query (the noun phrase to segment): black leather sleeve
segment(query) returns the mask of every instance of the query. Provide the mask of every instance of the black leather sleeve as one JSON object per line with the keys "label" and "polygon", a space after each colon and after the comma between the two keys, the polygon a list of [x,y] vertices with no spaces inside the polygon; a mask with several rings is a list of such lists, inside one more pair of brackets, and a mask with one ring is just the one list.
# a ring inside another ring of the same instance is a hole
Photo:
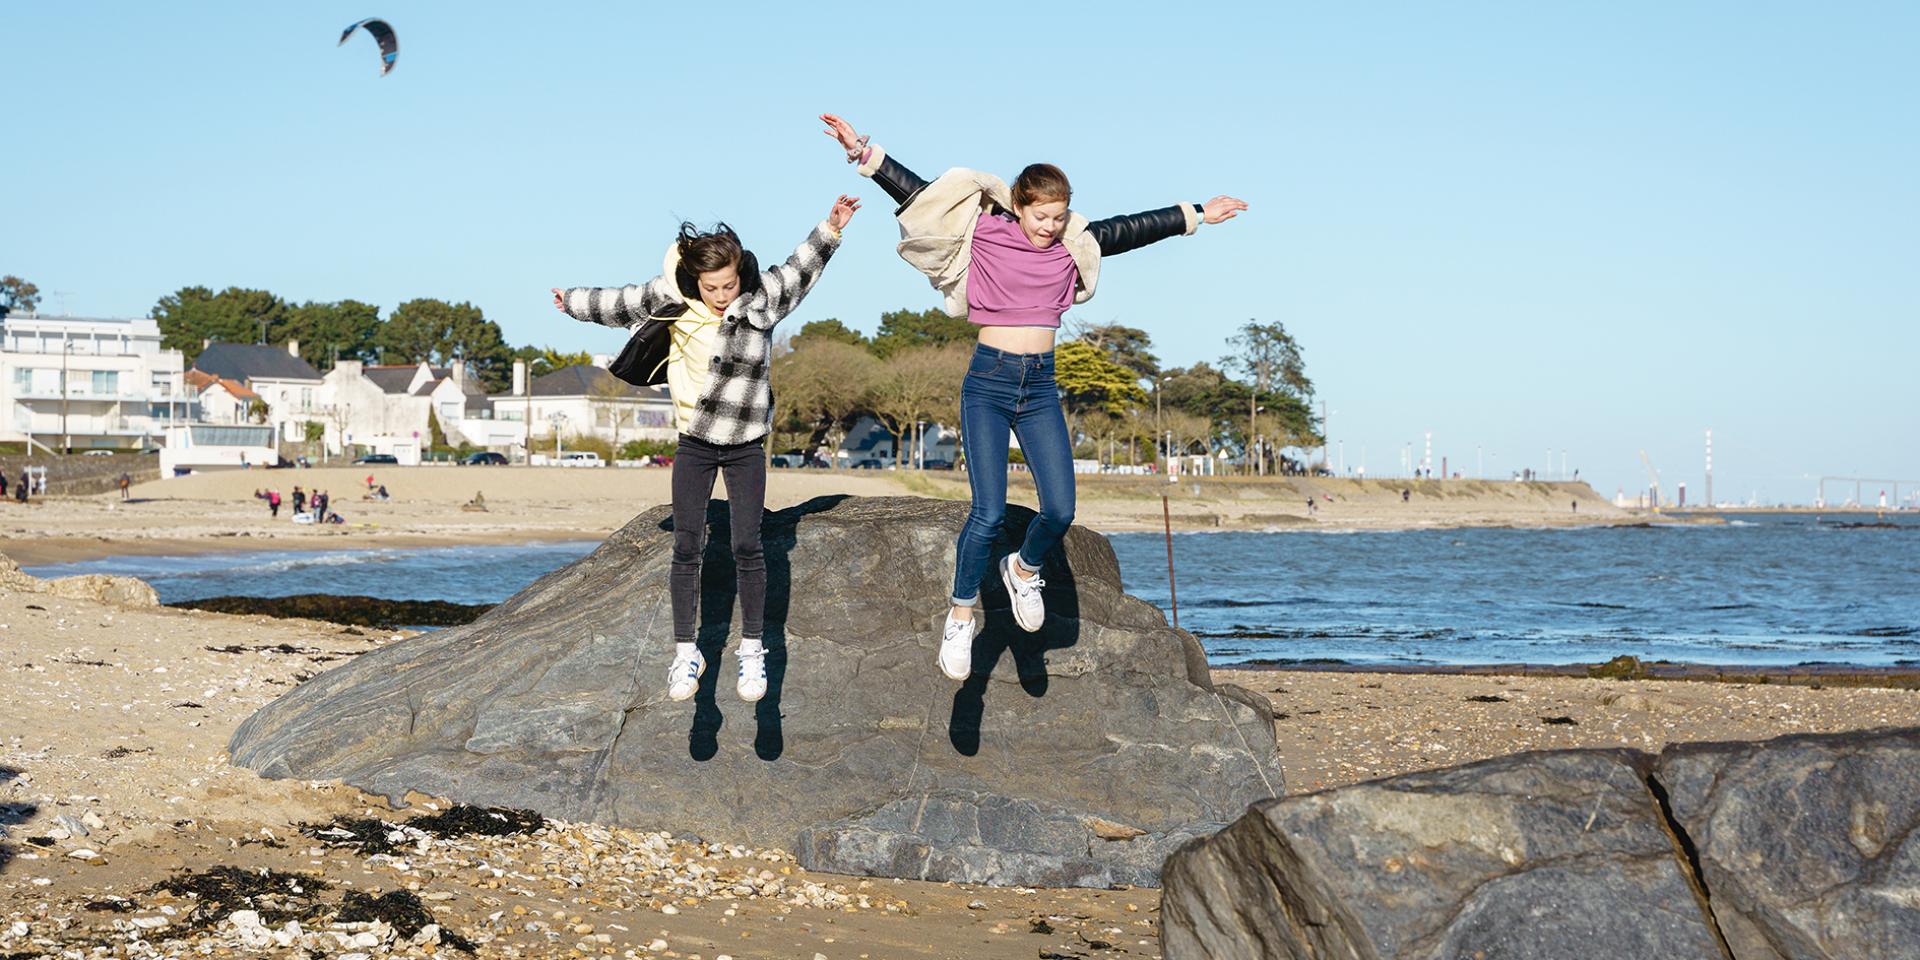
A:
{"label": "black leather sleeve", "polygon": [[1180,205],[1139,213],[1112,217],[1088,223],[1088,231],[1094,238],[1103,257],[1117,255],[1167,238],[1184,235],[1187,221]]}
{"label": "black leather sleeve", "polygon": [[891,155],[886,155],[871,178],[903,209],[913,195],[926,186],[927,182],[912,171],[896,161]]}

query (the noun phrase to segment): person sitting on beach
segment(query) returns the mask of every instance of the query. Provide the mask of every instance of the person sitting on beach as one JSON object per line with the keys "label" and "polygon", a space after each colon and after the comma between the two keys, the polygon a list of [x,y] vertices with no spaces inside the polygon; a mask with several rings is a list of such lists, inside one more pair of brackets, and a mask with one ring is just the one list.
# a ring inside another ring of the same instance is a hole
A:
{"label": "person sitting on beach", "polygon": [[[762,640],[767,570],[760,534],[767,470],[765,442],[773,418],[769,375],[773,328],[800,305],[840,243],[841,233],[859,207],[859,199],[842,195],[786,262],[763,272],[725,223],[705,232],[683,221],[678,238],[668,249],[662,274],[644,284],[615,288],[552,288],[554,306],[577,319],[636,329],[635,337],[662,333],[648,324],[666,323],[665,375],[679,433],[671,479],[674,536],[670,588],[675,653],[668,672],[668,697],[681,702],[693,696],[707,665],[695,642],[708,502],[718,475],[725,475],[742,627],[737,690],[742,701],[757,702],[767,691],[766,650]],[[637,372],[642,381],[655,381],[659,366]]]}

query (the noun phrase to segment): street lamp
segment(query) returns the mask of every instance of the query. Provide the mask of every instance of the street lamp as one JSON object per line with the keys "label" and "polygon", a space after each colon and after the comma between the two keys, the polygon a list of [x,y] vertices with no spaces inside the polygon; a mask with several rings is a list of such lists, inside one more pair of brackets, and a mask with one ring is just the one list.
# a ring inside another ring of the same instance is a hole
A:
{"label": "street lamp", "polygon": [[61,396],[61,413],[62,453],[71,453],[71,438],[68,427],[69,361],[74,345],[69,333],[63,332],[62,339]]}
{"label": "street lamp", "polygon": [[1254,401],[1250,398],[1249,432],[1247,448],[1249,461],[1248,468],[1250,474],[1255,475],[1263,474],[1264,458],[1256,461],[1254,452],[1255,442],[1255,431],[1257,427],[1257,414],[1266,410],[1265,406],[1257,406]]}
{"label": "street lamp", "polygon": [[1167,436],[1168,445],[1164,450],[1165,455],[1170,458],[1172,454],[1170,442],[1170,432],[1165,429],[1162,409],[1161,390],[1163,385],[1171,379],[1171,374],[1154,377],[1154,396],[1156,412],[1156,427],[1158,432]]}
{"label": "street lamp", "polygon": [[563,440],[561,430],[568,418],[564,412],[554,411],[548,418],[552,426],[556,447],[556,460],[563,456],[564,452]]}

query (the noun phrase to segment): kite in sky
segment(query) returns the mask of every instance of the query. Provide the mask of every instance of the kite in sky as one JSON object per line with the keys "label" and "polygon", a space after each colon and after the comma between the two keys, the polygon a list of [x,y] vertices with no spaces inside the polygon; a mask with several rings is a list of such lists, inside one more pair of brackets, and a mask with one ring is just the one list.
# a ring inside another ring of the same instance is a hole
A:
{"label": "kite in sky", "polygon": [[397,60],[398,45],[396,33],[386,21],[376,18],[369,18],[351,25],[343,31],[338,45],[343,45],[356,29],[363,28],[378,42],[381,53],[382,66],[379,75],[384,76],[392,70]]}

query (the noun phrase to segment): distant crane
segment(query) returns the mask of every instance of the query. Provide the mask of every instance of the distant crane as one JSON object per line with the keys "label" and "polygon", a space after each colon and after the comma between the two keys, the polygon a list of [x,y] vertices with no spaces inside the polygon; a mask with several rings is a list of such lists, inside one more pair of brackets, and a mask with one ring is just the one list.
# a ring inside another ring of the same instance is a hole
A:
{"label": "distant crane", "polygon": [[1658,472],[1652,465],[1646,452],[1642,449],[1639,453],[1639,457],[1648,474],[1649,489],[1650,497],[1649,506],[1656,511],[1660,509],[1660,498],[1659,493],[1660,485]]}

